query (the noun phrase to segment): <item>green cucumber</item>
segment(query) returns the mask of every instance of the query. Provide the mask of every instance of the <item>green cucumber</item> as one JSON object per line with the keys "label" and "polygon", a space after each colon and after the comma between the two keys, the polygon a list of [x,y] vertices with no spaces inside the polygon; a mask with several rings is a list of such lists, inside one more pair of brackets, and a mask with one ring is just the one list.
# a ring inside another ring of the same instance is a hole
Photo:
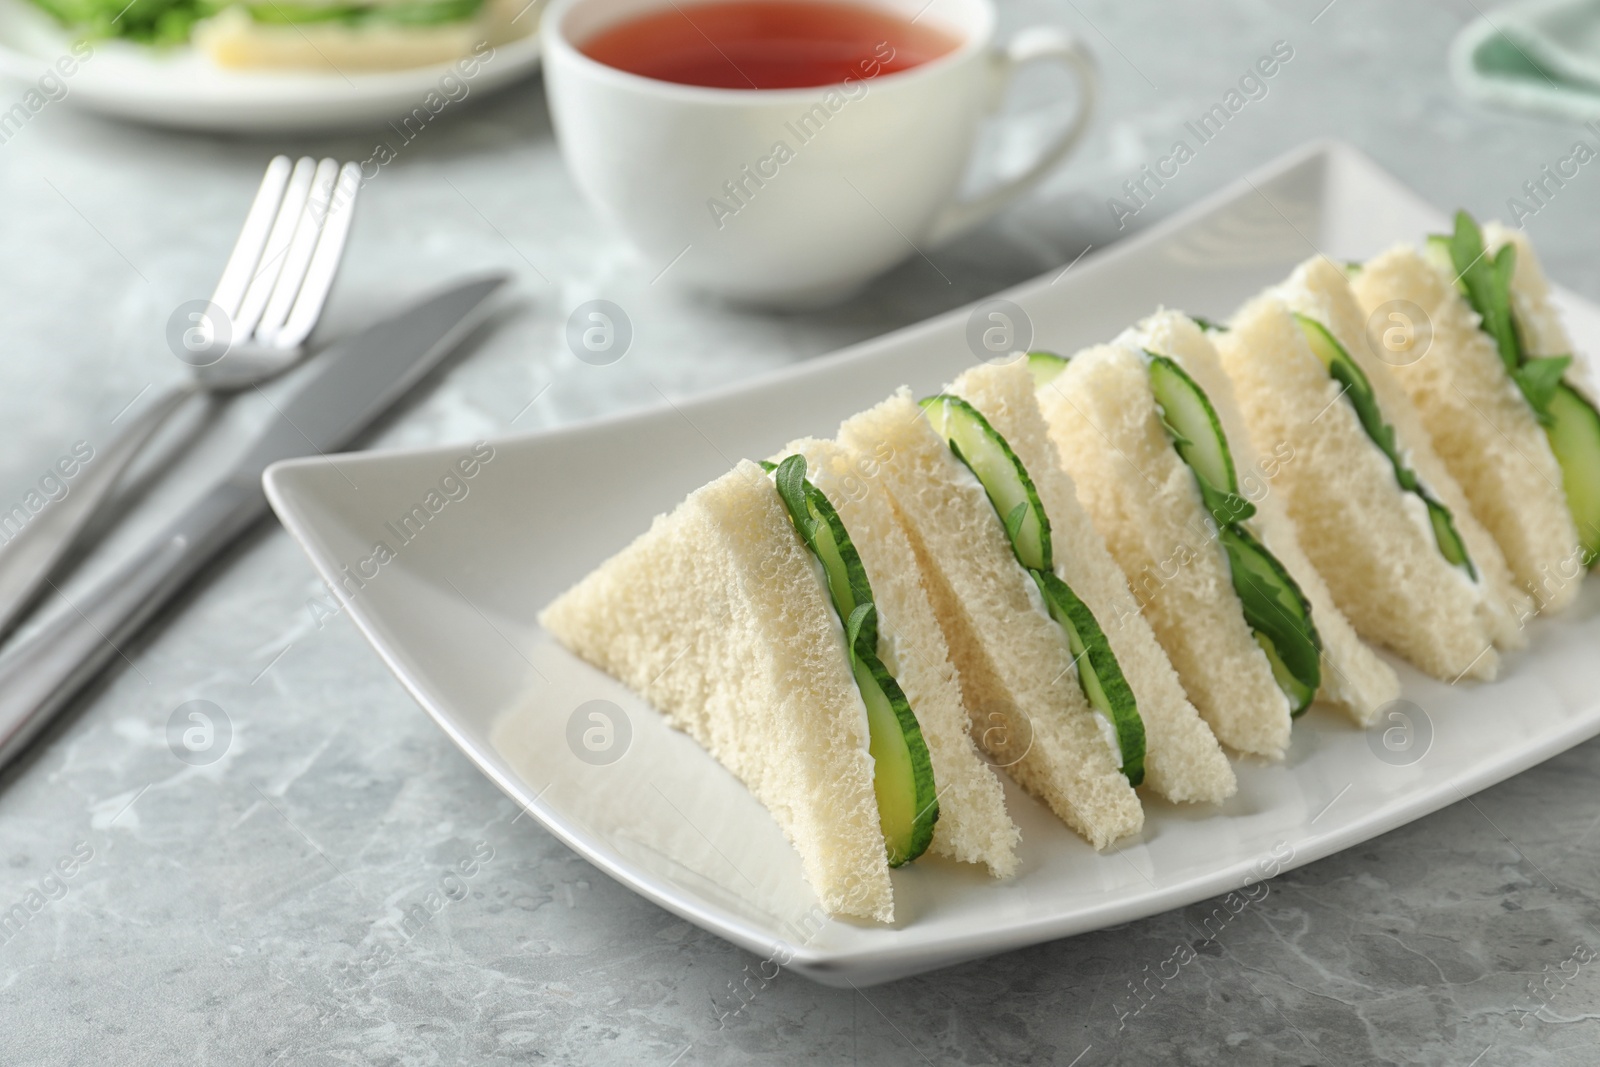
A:
{"label": "green cucumber", "polygon": [[1172,438],[1176,450],[1195,476],[1204,503],[1218,525],[1218,534],[1229,560],[1232,581],[1244,616],[1270,663],[1275,680],[1291,702],[1291,715],[1298,716],[1311,704],[1321,683],[1320,638],[1312,619],[1310,603],[1281,563],[1241,524],[1256,513],[1254,505],[1239,495],[1236,469],[1221,421],[1202,388],[1171,358],[1147,351],[1149,379],[1161,422]]}
{"label": "green cucumber", "polygon": [[1566,500],[1575,521],[1586,567],[1600,557],[1600,414],[1588,400],[1562,380],[1573,358],[1569,355],[1530,357],[1514,309],[1510,285],[1515,272],[1516,246],[1506,243],[1493,258],[1488,257],[1479,227],[1467,212],[1458,210],[1453,234],[1429,236],[1426,247],[1427,258],[1455,275],[1458,287],[1480,318],[1480,328],[1492,338],[1510,376],[1545,429],[1551,447],[1561,467]]}
{"label": "green cucumber", "polygon": [[1124,774],[1134,787],[1142,783],[1144,772],[1145,735],[1135,698],[1122,673],[1110,645],[1090,610],[1054,572],[1050,526],[1030,476],[1005,440],[974,407],[959,397],[942,394],[922,400],[921,406],[931,425],[948,441],[953,452],[981,482],[1010,539],[1017,560],[1038,585],[1050,616],[1062,627],[1077,670],[1079,684],[1091,706],[1108,720],[1115,731]]}
{"label": "green cucumber", "polygon": [[902,689],[875,654],[865,652],[867,646],[861,634],[868,622],[875,632],[875,605],[869,602],[859,606],[849,633],[853,674],[867,711],[869,734],[869,752],[874,762],[874,788],[889,867],[899,867],[919,857],[930,846],[939,813],[937,794],[929,753],[914,713]]}
{"label": "green cucumber", "polygon": [[1390,462],[1401,490],[1415,494],[1425,504],[1437,548],[1446,561],[1462,569],[1476,582],[1478,574],[1448,509],[1432,495],[1402,458],[1394,427],[1385,421],[1368,377],[1342,345],[1322,323],[1296,312],[1295,317],[1312,352],[1343,387],[1343,395],[1351,404],[1366,434]]}
{"label": "green cucumber", "polygon": [[1220,420],[1205,393],[1176,362],[1167,357],[1147,351],[1149,380],[1163,424],[1172,436],[1177,451],[1198,476],[1215,488],[1237,493],[1236,471]]}
{"label": "green cucumber", "polygon": [[917,858],[930,846],[939,811],[936,785],[927,746],[908,698],[877,655],[878,634],[876,611],[865,569],[841,519],[824,494],[806,479],[805,457],[792,454],[780,464],[761,463],[774,477],[777,489],[802,540],[822,564],[831,600],[845,629],[852,673],[867,711],[870,753],[874,762],[874,786],[889,865],[895,868]]}
{"label": "green cucumber", "polygon": [[1080,684],[1089,703],[1113,725],[1122,762],[1120,769],[1133,786],[1141,785],[1144,775],[1145,733],[1134,695],[1123,674],[1108,640],[1089,609],[1054,572],[1030,570],[1051,615],[1064,631],[1079,674]]}
{"label": "green cucumber", "polygon": [[1600,555],[1600,413],[1569,385],[1561,384],[1555,390],[1549,402],[1552,421],[1546,430],[1551,447],[1561,467],[1567,503],[1575,521],[1586,567],[1592,565]]}
{"label": "green cucumber", "polygon": [[1179,455],[1195,474],[1207,510],[1220,525],[1242,521],[1255,515],[1254,505],[1239,495],[1235,468],[1220,420],[1205,393],[1176,362],[1167,357],[1147,351],[1149,380],[1162,424],[1172,438]]}
{"label": "green cucumber", "polygon": [[1029,369],[1033,377],[1036,388],[1041,387],[1053,380],[1064,370],[1068,362],[1067,358],[1048,351],[1030,351],[1027,355]]}
{"label": "green cucumber", "polygon": [[1291,701],[1291,716],[1299,716],[1313,701],[1321,683],[1321,641],[1312,619],[1310,604],[1285,567],[1244,527],[1236,525],[1220,528],[1219,538],[1227,555],[1235,589],[1246,621],[1269,659],[1277,683]]}
{"label": "green cucumber", "polygon": [[959,397],[943,394],[920,401],[922,408],[931,425],[948,441],[952,449],[979,479],[1004,526],[1020,562],[1028,569],[1049,570],[1053,566],[1050,528],[1034,484],[1004,438],[995,431],[980,412]]}

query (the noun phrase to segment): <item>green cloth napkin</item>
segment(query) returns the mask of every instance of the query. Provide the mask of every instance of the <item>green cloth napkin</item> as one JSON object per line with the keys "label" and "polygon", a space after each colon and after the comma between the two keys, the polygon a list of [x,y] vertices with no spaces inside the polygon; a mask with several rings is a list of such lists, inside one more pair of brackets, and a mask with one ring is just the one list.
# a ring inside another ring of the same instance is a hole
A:
{"label": "green cloth napkin", "polygon": [[1451,75],[1462,92],[1479,101],[1583,121],[1600,118],[1600,0],[1530,0],[1500,8],[1469,24],[1456,37],[1450,49]]}

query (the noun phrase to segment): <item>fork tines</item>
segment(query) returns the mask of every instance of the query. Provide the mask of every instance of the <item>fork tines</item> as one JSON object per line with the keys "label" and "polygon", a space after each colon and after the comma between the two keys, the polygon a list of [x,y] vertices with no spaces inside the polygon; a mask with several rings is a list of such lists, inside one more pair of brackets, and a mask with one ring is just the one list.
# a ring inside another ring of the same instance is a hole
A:
{"label": "fork tines", "polygon": [[247,218],[210,301],[223,322],[211,324],[214,338],[225,345],[248,341],[268,348],[289,349],[301,346],[316,323],[338,267],[361,181],[359,165],[325,158],[319,162],[305,156],[292,164],[286,155],[270,161]]}

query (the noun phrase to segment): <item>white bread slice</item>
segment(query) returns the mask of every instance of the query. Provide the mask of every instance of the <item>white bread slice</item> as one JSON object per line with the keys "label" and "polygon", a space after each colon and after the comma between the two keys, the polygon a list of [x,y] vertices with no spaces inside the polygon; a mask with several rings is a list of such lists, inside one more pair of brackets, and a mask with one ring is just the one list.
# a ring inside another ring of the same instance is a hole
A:
{"label": "white bread slice", "polygon": [[1078,498],[1077,491],[1050,436],[1035,393],[1033,377],[1022,359],[1005,365],[980,365],[961,375],[949,389],[975,406],[1012,448],[1033,481],[1051,526],[1055,573],[1078,595],[1099,623],[1134,694],[1146,732],[1146,783],[1156,794],[1179,802],[1215,802],[1235,793],[1236,779],[1214,736],[1184,692],[1181,682],[1131,594],[1125,577]]}
{"label": "white bread slice", "polygon": [[970,721],[961,699],[958,677],[920,576],[913,551],[887,493],[871,479],[875,461],[835,441],[803,439],[790,444],[782,455],[798,453],[806,459],[808,479],[825,495],[839,515],[863,562],[879,618],[879,657],[906,694],[928,746],[940,810],[929,851],[961,861],[985,864],[997,878],[1015,874],[1020,832],[1007,814],[1002,786],[990,766],[980,758],[969,734]]}
{"label": "white bread slice", "polygon": [[[1301,546],[1328,584],[1338,605],[1362,635],[1392,648],[1427,672],[1450,681],[1462,677],[1492,678],[1499,667],[1483,588],[1439,555],[1422,503],[1398,487],[1390,462],[1365,433],[1339,386],[1310,348],[1290,312],[1292,308],[1327,326],[1372,381],[1379,405],[1412,459],[1430,459],[1417,473],[1437,493],[1448,475],[1432,454],[1402,391],[1366,351],[1360,313],[1340,270],[1318,256],[1299,267],[1287,282],[1245,305],[1216,343],[1258,452],[1271,453],[1287,443],[1294,456],[1278,470]],[[1458,524],[1473,522],[1469,513],[1440,494]],[[1468,551],[1479,564],[1477,548],[1469,541]]]}
{"label": "white bread slice", "polygon": [[1241,491],[1258,509],[1249,526],[1292,576],[1311,606],[1313,620],[1323,644],[1323,675],[1318,699],[1339,707],[1362,727],[1372,724],[1382,707],[1400,696],[1400,682],[1394,671],[1361,638],[1338,607],[1322,576],[1303,552],[1280,490],[1274,491],[1273,480],[1281,465],[1292,461],[1294,453],[1286,442],[1271,456],[1258,455],[1217,351],[1205,333],[1188,317],[1177,311],[1160,311],[1120,336],[1119,341],[1155,351],[1175,360],[1207,394],[1224,429],[1237,470]]}
{"label": "white bread slice", "polygon": [[899,511],[958,674],[965,703],[974,720],[980,745],[1013,777],[1095,847],[1101,848],[1142,828],[1143,812],[1073,674],[1072,658],[1057,624],[1047,616],[1036,587],[1014,558],[1008,540],[979,481],[952,454],[946,442],[929,424],[904,388],[884,402],[845,421],[838,438],[861,453],[881,460],[878,473]]}
{"label": "white bread slice", "polygon": [[[391,71],[442,64],[484,53],[486,46],[502,44],[528,29],[513,25],[513,20],[526,4],[515,0],[487,0],[477,14],[463,20],[425,25],[370,20],[353,26],[339,19],[289,23],[258,23],[242,6],[230,6],[197,24],[193,34],[194,45],[220,68],[249,70],[292,70],[336,73]],[[442,90],[433,97],[445,100]],[[381,10],[381,1],[370,6]]]}
{"label": "white bread slice", "polygon": [[1203,506],[1192,472],[1177,454],[1156,412],[1144,361],[1135,351],[1120,345],[1100,345],[1075,354],[1061,374],[1038,390],[1039,402],[1064,465],[1076,486],[1077,496],[1129,580],[1145,618],[1166,651],[1186,693],[1219,740],[1234,750],[1279,759],[1290,741],[1290,707],[1244,617],[1216,531]]}
{"label": "white bread slice", "polygon": [[1365,320],[1344,269],[1319,255],[1309,260],[1279,287],[1292,308],[1320,312],[1319,321],[1338,324],[1338,336],[1369,377],[1387,419],[1394,427],[1412,469],[1447,508],[1477,570],[1488,634],[1500,649],[1520,649],[1528,643],[1522,622],[1531,611],[1531,601],[1519,588],[1496,541],[1474,514],[1463,490],[1438,456],[1416,409],[1388,365],[1376,357],[1366,341]]}
{"label": "white bread slice", "polygon": [[753,463],[741,461],[734,470],[694,492],[670,514],[656,517],[651,529],[548,606],[539,621],[571,651],[622,681],[659,708],[671,724],[686,731],[739,778],[771,812],[800,854],[807,879],[828,912],[888,922],[893,918],[892,890],[873,781],[865,708],[849,669],[844,634],[824,588],[820,565],[800,539],[770,479]]}
{"label": "white bread slice", "polygon": [[[1394,375],[1411,397],[1438,453],[1466,495],[1476,516],[1495,538],[1520,586],[1532,593],[1542,610],[1559,610],[1572,602],[1578,591],[1574,568],[1581,570],[1582,552],[1562,484],[1562,473],[1542,426],[1507,372],[1493,340],[1479,326],[1479,317],[1455,285],[1453,273],[1431,263],[1410,246],[1399,245],[1368,261],[1352,280],[1352,287],[1368,316],[1390,301],[1405,300],[1419,307],[1432,332],[1428,349],[1409,363],[1404,352],[1391,361]],[[1518,246],[1519,271],[1525,252]]]}

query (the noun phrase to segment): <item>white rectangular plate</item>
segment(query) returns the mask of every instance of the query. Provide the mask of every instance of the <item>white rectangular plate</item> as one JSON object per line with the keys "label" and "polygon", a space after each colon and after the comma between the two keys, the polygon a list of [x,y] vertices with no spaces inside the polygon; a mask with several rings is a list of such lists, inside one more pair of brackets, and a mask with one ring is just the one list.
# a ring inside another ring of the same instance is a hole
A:
{"label": "white rectangular plate", "polygon": [[[305,459],[274,466],[265,478],[273,506],[329,584],[355,590],[350,572],[376,573],[349,599],[348,612],[398,678],[480,769],[574,850],[645,897],[718,935],[824,983],[867,985],[1184,906],[1345,848],[1445,806],[1600,732],[1600,598],[1592,588],[1564,618],[1533,622],[1531,650],[1510,657],[1498,683],[1449,687],[1401,668],[1410,712],[1364,733],[1320,707],[1298,722],[1283,763],[1239,762],[1240,793],[1222,807],[1180,808],[1149,800],[1143,835],[1098,856],[1027,794],[1007,783],[1008,802],[1023,833],[1020,874],[1006,883],[931,856],[893,875],[898,922],[891,926],[815,920],[815,901],[777,824],[734,778],[630,691],[566,653],[535,622],[538,609],[739,457],[765,457],[799,435],[832,435],[840,421],[904,384],[930,393],[972,363],[965,308],[741,388],[661,410],[500,441],[457,502],[438,495],[422,532],[402,546],[393,529],[449,473],[466,446]],[[1153,230],[1002,295],[1028,312],[1037,346],[1068,352],[1110,337],[1160,304],[1220,318],[1315,251],[1350,260],[1443,227],[1447,219],[1351,148],[1327,142],[1305,147]],[[577,709],[593,700],[611,702],[610,764],[580,760],[568,724],[606,744],[605,725]],[[1561,304],[1580,350],[1600,351],[1600,310],[1562,293]],[[370,563],[377,541],[394,550],[394,559]]]}

